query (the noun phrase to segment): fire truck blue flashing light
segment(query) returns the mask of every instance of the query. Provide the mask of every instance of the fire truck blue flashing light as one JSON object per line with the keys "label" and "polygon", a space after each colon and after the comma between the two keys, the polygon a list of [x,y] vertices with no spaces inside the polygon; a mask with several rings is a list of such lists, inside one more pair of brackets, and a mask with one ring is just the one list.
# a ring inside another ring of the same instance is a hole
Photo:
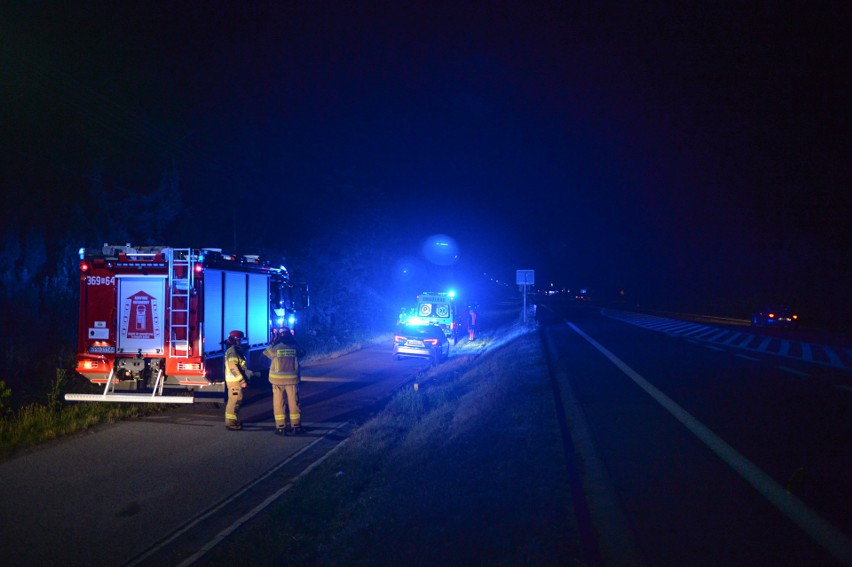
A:
{"label": "fire truck blue flashing light", "polygon": [[295,315],[291,314],[288,318],[288,322],[290,327],[292,328],[294,325],[296,320]]}
{"label": "fire truck blue flashing light", "polygon": [[83,247],[81,247],[78,252],[80,260],[84,260],[85,256],[85,248]]}
{"label": "fire truck blue flashing light", "polygon": [[448,293],[448,295],[451,299],[455,297],[456,293],[454,290],[450,290]]}

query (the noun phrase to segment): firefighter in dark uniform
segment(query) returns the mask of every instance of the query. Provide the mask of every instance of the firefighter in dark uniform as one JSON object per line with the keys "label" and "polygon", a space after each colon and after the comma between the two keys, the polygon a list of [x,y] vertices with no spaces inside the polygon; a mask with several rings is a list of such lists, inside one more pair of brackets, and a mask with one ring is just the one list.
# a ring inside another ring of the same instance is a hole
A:
{"label": "firefighter in dark uniform", "polygon": [[248,379],[251,375],[251,371],[247,369],[245,356],[242,350],[242,342],[244,338],[244,333],[238,330],[230,331],[227,341],[229,347],[225,354],[225,375],[228,392],[228,398],[225,413],[225,424],[227,429],[233,431],[241,430],[242,426],[238,419],[238,412],[243,396],[242,390],[247,387]]}
{"label": "firefighter in dark uniform", "polygon": [[[303,434],[299,401],[300,368],[299,359],[305,354],[287,327],[283,327],[274,335],[272,343],[263,351],[264,355],[271,359],[269,378],[273,393],[273,412],[276,425],[275,434],[286,435],[290,433]],[[289,426],[286,424],[289,416]]]}

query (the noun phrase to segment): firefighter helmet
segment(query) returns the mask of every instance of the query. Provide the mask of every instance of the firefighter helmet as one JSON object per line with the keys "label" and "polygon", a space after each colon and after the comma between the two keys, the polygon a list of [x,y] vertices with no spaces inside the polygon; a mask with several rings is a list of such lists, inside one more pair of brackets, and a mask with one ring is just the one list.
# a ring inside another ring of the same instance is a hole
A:
{"label": "firefighter helmet", "polygon": [[237,344],[241,343],[245,336],[243,332],[239,330],[234,330],[229,333],[228,340],[229,342]]}

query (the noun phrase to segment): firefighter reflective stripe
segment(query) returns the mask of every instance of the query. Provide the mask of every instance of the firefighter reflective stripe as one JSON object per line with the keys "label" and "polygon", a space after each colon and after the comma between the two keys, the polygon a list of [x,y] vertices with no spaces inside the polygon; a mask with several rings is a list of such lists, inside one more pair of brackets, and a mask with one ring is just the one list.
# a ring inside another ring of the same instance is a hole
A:
{"label": "firefighter reflective stripe", "polygon": [[232,373],[244,369],[246,365],[246,361],[242,358],[238,356],[234,356],[227,359],[227,363]]}
{"label": "firefighter reflective stripe", "polygon": [[235,421],[237,420],[237,418],[236,414],[226,412],[225,416],[226,420],[230,420]]}
{"label": "firefighter reflective stripe", "polygon": [[293,381],[298,379],[299,373],[299,365],[297,356],[298,352],[296,348],[281,343],[270,346],[265,349],[263,354],[271,360],[269,375],[270,381],[279,380]]}
{"label": "firefighter reflective stripe", "polygon": [[290,420],[290,426],[295,427],[300,426],[300,421],[301,413],[299,405],[298,385],[294,383],[289,385],[272,383],[273,399],[273,410],[276,426],[280,428],[286,426],[286,417],[289,412]]}
{"label": "firefighter reflective stripe", "polygon": [[229,382],[238,381],[236,382],[242,381],[246,373],[246,360],[240,351],[238,351],[236,347],[232,346],[225,352],[226,374],[226,380]]}

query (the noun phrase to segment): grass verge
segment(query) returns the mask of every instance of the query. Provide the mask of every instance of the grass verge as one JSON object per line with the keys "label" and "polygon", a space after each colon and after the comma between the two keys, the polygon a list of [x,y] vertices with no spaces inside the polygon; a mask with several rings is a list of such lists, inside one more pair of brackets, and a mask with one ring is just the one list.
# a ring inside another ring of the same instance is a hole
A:
{"label": "grass verge", "polygon": [[40,404],[31,404],[23,407],[12,416],[0,421],[0,458],[8,457],[18,451],[32,447],[56,438],[84,431],[94,426],[162,411],[160,404],[147,404],[143,407],[136,405],[123,405],[112,403],[89,403],[64,406],[56,409]]}
{"label": "grass verge", "polygon": [[547,369],[537,334],[517,325],[484,338],[485,350],[457,355],[420,378],[419,388],[399,392],[382,412],[354,432],[348,443],[273,505],[204,560],[209,566],[242,563],[303,565],[580,565],[580,554],[570,497],[564,478],[565,465]]}

